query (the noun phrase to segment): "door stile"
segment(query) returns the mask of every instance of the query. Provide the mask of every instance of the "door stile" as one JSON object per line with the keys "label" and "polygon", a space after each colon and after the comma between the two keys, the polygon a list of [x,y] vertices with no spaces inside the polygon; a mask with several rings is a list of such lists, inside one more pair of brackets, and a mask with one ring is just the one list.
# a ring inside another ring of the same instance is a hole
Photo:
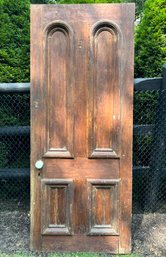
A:
{"label": "door stile", "polygon": [[[133,95],[134,87],[133,83],[134,79],[134,47],[133,36],[135,7],[134,3],[129,9],[127,4],[123,6],[124,20],[126,21],[124,25],[123,20],[122,21],[122,26],[124,31],[126,31],[123,38],[122,55],[122,60],[126,60],[122,64],[122,72],[121,101],[121,148],[120,171],[121,184],[120,189],[120,217],[119,222],[120,226],[119,249],[120,254],[131,253],[131,232],[132,210],[132,144],[133,122]],[[130,74],[130,76],[126,76],[126,74]]]}
{"label": "door stile", "polygon": [[31,37],[32,39],[36,38],[36,42],[31,40],[31,182],[31,207],[30,214],[31,218],[30,233],[30,248],[33,249],[41,250],[41,190],[41,181],[40,172],[36,172],[35,165],[36,160],[41,159],[42,155],[42,144],[43,142],[41,137],[42,125],[42,116],[41,116],[43,105],[43,94],[41,74],[41,67],[39,63],[41,64],[42,57],[41,52],[42,54],[42,41],[40,32],[41,30],[42,17],[41,13],[42,9],[41,6],[31,6]]}

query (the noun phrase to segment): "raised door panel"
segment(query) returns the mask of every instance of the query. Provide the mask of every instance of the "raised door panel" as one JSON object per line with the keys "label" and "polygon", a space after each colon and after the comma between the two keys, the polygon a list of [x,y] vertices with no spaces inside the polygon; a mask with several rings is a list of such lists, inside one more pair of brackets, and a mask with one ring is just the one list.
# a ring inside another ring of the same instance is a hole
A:
{"label": "raised door panel", "polygon": [[42,231],[41,231],[43,235],[70,235],[72,232],[71,224],[72,216],[73,193],[73,181],[68,179],[42,179],[41,184],[43,194],[42,195]]}
{"label": "raised door panel", "polygon": [[73,60],[73,33],[71,28],[66,24],[62,22],[54,22],[48,26],[45,32],[44,42],[45,44],[44,48],[45,48],[44,58],[45,68],[46,100],[45,104],[46,110],[46,121],[45,125],[46,135],[46,141],[44,157],[48,157],[73,158],[73,125],[74,121],[73,112],[73,76],[71,76],[72,72]]}
{"label": "raised door panel", "polygon": [[118,179],[110,180],[112,179],[94,179],[92,180],[88,180],[88,185],[89,207],[89,234],[92,235],[118,235],[119,227],[118,229],[119,209],[119,184],[120,180]]}
{"label": "raised door panel", "polygon": [[89,109],[90,116],[89,129],[89,158],[114,158],[119,156],[120,123],[120,88],[119,69],[120,59],[118,53],[120,46],[120,33],[114,24],[108,21],[102,21],[94,25],[92,30],[91,37],[91,72],[92,82],[90,86]]}

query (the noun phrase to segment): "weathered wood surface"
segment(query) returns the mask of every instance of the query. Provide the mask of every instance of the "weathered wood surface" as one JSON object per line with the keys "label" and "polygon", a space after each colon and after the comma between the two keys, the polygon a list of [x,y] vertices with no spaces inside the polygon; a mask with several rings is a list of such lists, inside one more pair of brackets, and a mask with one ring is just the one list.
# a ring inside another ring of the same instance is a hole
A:
{"label": "weathered wood surface", "polygon": [[[133,112],[133,38],[134,4],[105,4],[101,5],[31,5],[31,150],[31,248],[36,249],[41,249],[63,251],[90,251],[120,253],[127,253],[131,251],[131,210],[132,188],[132,146]],[[42,170],[35,170],[35,162],[41,158],[45,164]]]}
{"label": "weathered wood surface", "polygon": [[[30,175],[30,169],[28,168],[1,168],[0,171],[0,177],[1,179],[18,178],[25,178],[29,179]],[[149,178],[150,172],[150,168],[149,166],[145,167],[139,166],[134,166],[133,169],[133,177],[138,176],[147,176],[147,178]],[[160,169],[160,176],[161,178],[165,178],[166,176],[166,170],[164,167],[161,171]]]}

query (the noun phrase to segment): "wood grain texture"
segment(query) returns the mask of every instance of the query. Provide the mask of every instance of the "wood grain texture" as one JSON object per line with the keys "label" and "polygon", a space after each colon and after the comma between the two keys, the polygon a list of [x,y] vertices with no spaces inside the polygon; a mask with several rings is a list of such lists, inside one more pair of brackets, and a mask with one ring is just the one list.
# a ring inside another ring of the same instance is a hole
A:
{"label": "wood grain texture", "polygon": [[118,157],[119,153],[120,137],[120,68],[120,57],[118,54],[118,49],[119,51],[121,41],[119,29],[111,22],[106,20],[102,20],[93,26],[91,34],[91,78],[89,102],[89,114],[90,118],[89,129],[89,147],[90,145],[89,154],[89,158],[103,158]]}
{"label": "wood grain texture", "polygon": [[88,207],[89,211],[89,234],[92,235],[119,235],[119,230],[118,232],[119,224],[119,189],[120,183],[119,185],[120,180],[118,179],[91,179],[93,180],[88,180],[88,195],[89,203]]}
{"label": "wood grain texture", "polygon": [[119,241],[117,236],[111,236],[111,241],[110,243],[110,238],[107,236],[86,236],[82,234],[78,234],[71,237],[67,236],[63,236],[56,237],[56,239],[52,236],[47,236],[43,238],[42,243],[42,248],[46,251],[56,251],[54,250],[61,252],[73,252],[73,249],[77,249],[78,252],[95,252],[112,253],[117,254],[118,252],[118,245]]}
{"label": "wood grain texture", "polygon": [[45,66],[44,69],[45,71],[44,82],[46,85],[45,112],[47,113],[46,117],[45,128],[46,138],[46,143],[44,157],[55,157],[68,158],[73,157],[73,121],[74,123],[73,114],[73,76],[70,75],[73,69],[73,31],[66,23],[62,22],[56,22],[49,24],[45,30],[44,37],[44,43],[43,47],[45,58],[44,62]]}
{"label": "wood grain texture", "polygon": [[72,231],[72,227],[71,220],[73,209],[73,181],[68,179],[42,179],[41,181],[42,189],[41,187],[42,193],[41,203],[42,213],[42,232],[41,230],[42,235],[71,235]]}
{"label": "wood grain texture", "polygon": [[[35,6],[35,8],[31,8],[31,83],[32,87],[31,92],[31,132],[32,130],[31,137],[31,224],[30,247],[32,249],[36,249],[40,250],[42,248],[41,241],[41,207],[40,203],[41,190],[40,177],[35,169],[35,164],[36,160],[40,158],[40,156],[42,149],[43,144],[38,131],[42,132],[43,128],[41,113],[42,113],[43,97],[41,83],[41,66],[42,44],[42,40],[40,36],[41,26],[41,18],[42,20],[41,11],[41,6]],[[34,42],[38,42],[37,44]]]}
{"label": "wood grain texture", "polygon": [[[132,181],[132,119],[133,83],[133,36],[134,4],[106,4],[88,5],[31,5],[31,145],[31,248],[37,250],[109,252],[110,253],[127,253],[131,251],[131,205],[132,193],[131,189]],[[42,170],[35,169],[35,162],[40,159],[44,160],[44,166]]]}
{"label": "wood grain texture", "polygon": [[121,148],[120,171],[121,184],[120,191],[120,224],[119,253],[126,253],[131,252],[131,236],[132,202],[132,149],[133,117],[133,88],[134,66],[134,52],[133,35],[134,27],[133,29],[134,11],[134,4],[129,9],[125,4],[124,9],[124,13],[122,29],[125,32],[123,36],[124,37],[122,51],[122,59],[125,60],[125,65],[123,62],[123,73],[121,74],[121,78],[123,82],[123,86],[121,88]]}
{"label": "wood grain texture", "polygon": [[114,160],[106,159],[107,160],[101,159],[95,159],[81,158],[77,157],[79,158],[71,159],[72,160],[64,159],[46,159],[45,161],[45,165],[43,171],[42,171],[44,176],[48,178],[70,178],[68,177],[73,178],[80,180],[81,179],[95,178],[95,177],[103,179],[114,179],[119,178],[119,159],[112,159]]}

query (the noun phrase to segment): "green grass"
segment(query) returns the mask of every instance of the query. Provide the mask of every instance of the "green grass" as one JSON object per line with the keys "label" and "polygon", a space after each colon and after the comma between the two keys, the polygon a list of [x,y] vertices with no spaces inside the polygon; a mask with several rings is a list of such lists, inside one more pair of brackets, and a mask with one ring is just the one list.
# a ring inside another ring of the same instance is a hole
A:
{"label": "green grass", "polygon": [[[45,256],[49,257],[111,257],[108,253],[108,256],[107,254],[89,253],[57,253],[55,254],[49,254]],[[33,253],[29,254],[23,253],[9,254],[1,253],[0,251],[0,257],[10,257],[8,256],[17,257],[31,257],[29,256],[38,257],[44,257],[44,255],[41,254],[37,255]],[[143,257],[143,256],[132,254],[130,255],[112,255],[112,257],[139,257]]]}

